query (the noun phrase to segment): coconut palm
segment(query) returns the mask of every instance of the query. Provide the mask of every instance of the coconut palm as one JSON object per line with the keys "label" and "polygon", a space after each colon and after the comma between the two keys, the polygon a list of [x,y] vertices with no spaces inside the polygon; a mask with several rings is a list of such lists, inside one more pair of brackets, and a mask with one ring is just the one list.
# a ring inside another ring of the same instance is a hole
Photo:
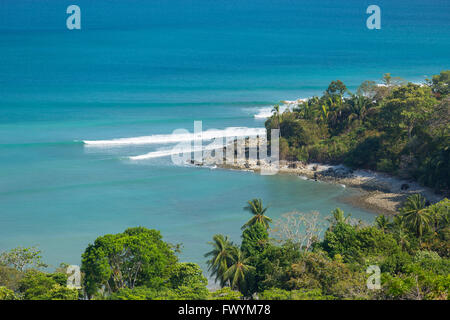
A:
{"label": "coconut palm", "polygon": [[268,207],[264,208],[263,204],[261,199],[253,199],[249,201],[248,200],[248,205],[243,208],[253,214],[253,216],[247,223],[243,225],[241,229],[243,230],[257,223],[261,223],[262,224],[267,228],[269,228],[269,223],[271,223],[272,219],[265,215],[266,210],[267,212]]}
{"label": "coconut palm", "polygon": [[350,214],[346,216],[345,215],[343,210],[339,208],[337,208],[330,213],[332,213],[332,217],[327,218],[328,221],[335,225],[336,224],[343,223],[347,223],[350,217]]}
{"label": "coconut palm", "polygon": [[311,104],[309,101],[305,101],[298,104],[297,103],[297,107],[293,108],[293,111],[302,119],[312,119],[313,117],[312,109],[313,109]]}
{"label": "coconut palm", "polygon": [[232,289],[236,289],[242,292],[246,286],[246,282],[248,273],[256,269],[254,267],[248,264],[250,258],[245,256],[245,255],[240,249],[236,247],[232,247],[231,251],[231,255],[230,257],[231,263],[229,267],[224,274],[224,278],[228,280]]}
{"label": "coconut palm", "polygon": [[322,121],[326,122],[327,120],[328,122],[329,111],[329,107],[325,104],[323,104],[321,108],[321,117]]}
{"label": "coconut palm", "polygon": [[212,276],[215,276],[215,280],[220,282],[221,286],[223,286],[226,284],[227,280],[224,276],[225,271],[228,269],[231,256],[231,249],[234,245],[229,241],[228,237],[218,234],[213,236],[213,241],[208,243],[214,246],[212,250],[204,255],[206,257],[212,257],[207,262],[208,266],[208,270],[210,271]]}
{"label": "coconut palm", "polygon": [[384,232],[386,232],[386,230],[388,230],[390,223],[389,219],[384,215],[379,215],[375,220],[377,227]]}
{"label": "coconut palm", "polygon": [[303,107],[302,110],[303,115],[301,117],[302,119],[315,120],[317,121],[321,119],[320,115],[317,114],[321,112],[319,109],[321,108],[319,101],[320,101],[318,97],[314,96],[307,101],[302,104]]}
{"label": "coconut palm", "polygon": [[343,102],[341,96],[330,97],[328,100],[329,108],[328,106],[327,118],[330,120],[332,127],[335,127],[339,120],[342,116],[342,106]]}
{"label": "coconut palm", "polygon": [[422,237],[424,231],[428,230],[432,221],[430,213],[425,206],[426,200],[421,194],[415,194],[409,197],[408,197],[400,211],[405,219],[405,223],[410,229],[414,230],[419,237]]}
{"label": "coconut palm", "polygon": [[430,215],[431,220],[432,230],[436,235],[446,230],[448,232],[450,224],[450,200],[445,199],[438,204],[440,205],[432,205],[427,208],[427,210]]}
{"label": "coconut palm", "polygon": [[360,122],[362,122],[365,118],[367,114],[370,110],[370,99],[364,96],[360,95],[353,95],[350,101],[349,106],[349,111],[348,120],[350,124],[354,119],[356,119]]}
{"label": "coconut palm", "polygon": [[273,107],[272,111],[275,115],[277,120],[277,124],[279,128],[281,121],[281,119],[280,106],[277,104]]}
{"label": "coconut palm", "polygon": [[389,225],[389,229],[392,233],[397,241],[400,245],[403,250],[407,244],[408,246],[409,242],[409,234],[405,224],[405,220],[403,216],[399,215],[398,215],[394,217],[393,222]]}

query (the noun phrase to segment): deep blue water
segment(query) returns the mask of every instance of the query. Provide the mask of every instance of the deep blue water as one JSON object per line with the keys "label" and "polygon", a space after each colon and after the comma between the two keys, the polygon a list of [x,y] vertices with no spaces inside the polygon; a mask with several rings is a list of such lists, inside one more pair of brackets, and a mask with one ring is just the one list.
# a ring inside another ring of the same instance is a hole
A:
{"label": "deep blue water", "polygon": [[[340,203],[338,198],[353,192],[339,186],[302,180],[296,177],[262,176],[250,173],[174,166],[167,157],[135,162],[125,158],[168,146],[126,146],[118,148],[88,148],[80,141],[168,134],[178,127],[193,131],[193,120],[203,120],[203,128],[263,127],[265,120],[253,118],[260,110],[284,99],[292,100],[321,93],[331,80],[342,79],[352,91],[362,80],[379,80],[385,71],[415,82],[449,68],[450,44],[450,3],[446,1],[301,1],[271,0],[249,1],[183,1],[177,0],[155,1],[75,1],[81,8],[82,30],[66,30],[66,9],[73,1],[0,1],[0,250],[23,246],[37,245],[43,250],[44,258],[54,266],[62,262],[78,264],[83,249],[99,235],[122,231],[127,227],[140,225],[161,230],[166,241],[185,243],[181,259],[197,262],[204,266],[203,255],[213,234],[224,233],[239,241],[240,227],[250,216],[242,210],[247,199],[260,196],[271,207],[268,214],[274,218],[294,209],[302,211],[319,210],[324,216],[337,206],[366,221],[374,219],[372,214]],[[380,5],[382,12],[382,30],[367,30],[365,10],[370,3]]]}

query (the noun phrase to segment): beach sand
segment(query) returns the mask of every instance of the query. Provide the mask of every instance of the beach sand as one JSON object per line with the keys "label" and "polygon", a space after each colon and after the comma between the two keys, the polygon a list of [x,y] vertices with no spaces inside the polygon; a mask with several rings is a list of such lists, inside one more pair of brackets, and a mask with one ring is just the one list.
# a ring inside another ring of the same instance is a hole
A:
{"label": "beach sand", "polygon": [[[306,179],[339,184],[346,187],[358,189],[360,191],[355,195],[339,199],[346,203],[380,214],[385,214],[392,215],[397,213],[402,204],[408,196],[417,193],[422,194],[431,204],[441,200],[445,197],[437,194],[427,187],[420,186],[417,182],[405,180],[382,173],[365,170],[352,170],[342,165],[335,166],[320,164],[304,164],[300,162],[292,162],[280,161],[278,174],[287,174],[300,176]],[[221,167],[259,172],[261,167],[251,163],[241,164],[224,165]]]}
{"label": "beach sand", "polygon": [[[236,160],[232,163],[214,164],[218,167],[226,169],[250,171],[260,173],[261,169],[272,170],[277,174],[286,174],[298,176],[306,180],[321,181],[342,185],[343,187],[356,189],[359,191],[354,195],[339,199],[356,207],[363,208],[374,213],[392,215],[396,214],[408,196],[417,193],[422,194],[431,204],[442,200],[445,196],[437,194],[429,188],[422,186],[416,182],[410,180],[406,180],[383,173],[366,170],[353,170],[343,165],[329,165],[314,163],[307,164],[297,161],[279,161],[279,165],[270,164],[265,161],[256,161],[256,159],[244,159]],[[248,154],[248,148],[253,148],[258,144],[262,142],[261,137],[259,141],[252,139],[248,140],[246,145]],[[209,159],[205,159],[207,163]]]}

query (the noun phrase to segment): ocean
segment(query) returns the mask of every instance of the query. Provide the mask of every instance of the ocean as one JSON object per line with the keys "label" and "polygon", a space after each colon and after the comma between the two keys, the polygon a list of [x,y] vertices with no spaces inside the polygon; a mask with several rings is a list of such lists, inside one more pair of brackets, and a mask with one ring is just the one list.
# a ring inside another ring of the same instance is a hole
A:
{"label": "ocean", "polygon": [[[76,1],[81,10],[81,30],[67,30],[66,25],[66,8],[73,3],[65,0],[25,1],[0,0],[0,251],[20,246],[39,246],[45,260],[54,268],[60,263],[79,264],[83,250],[100,235],[121,232],[132,225],[159,229],[167,242],[184,244],[179,260],[197,262],[206,270],[203,254],[209,250],[208,241],[217,233],[227,234],[237,243],[240,239],[240,228],[251,216],[242,209],[250,198],[260,198],[270,207],[267,214],[275,220],[288,211],[319,211],[324,217],[337,207],[367,222],[373,221],[375,214],[342,203],[340,199],[355,192],[342,186],[305,180],[292,176],[262,176],[254,173],[174,165],[168,155],[135,162],[129,157],[166,150],[173,145],[157,139],[180,128],[193,132],[194,121],[201,120],[204,130],[243,127],[257,130],[264,127],[265,116],[274,104],[281,101],[320,95],[332,80],[341,79],[352,91],[364,80],[379,80],[386,71],[417,83],[450,67],[450,1],[376,1],[381,10],[381,30],[368,30],[366,25],[368,1],[292,1],[282,0],[236,1],[228,0]],[[82,142],[124,138],[135,139],[143,136],[152,137],[159,143],[89,146]]]}

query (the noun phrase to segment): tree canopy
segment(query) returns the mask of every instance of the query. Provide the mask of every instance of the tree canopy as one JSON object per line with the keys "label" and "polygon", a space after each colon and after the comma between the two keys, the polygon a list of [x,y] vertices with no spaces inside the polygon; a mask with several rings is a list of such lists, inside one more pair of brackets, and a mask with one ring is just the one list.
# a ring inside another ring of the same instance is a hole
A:
{"label": "tree canopy", "polygon": [[415,180],[440,192],[448,194],[450,190],[450,100],[448,87],[450,70],[440,72],[425,84],[410,83],[384,73],[382,85],[372,81],[364,81],[353,95],[340,80],[331,82],[321,97],[313,97],[301,102],[294,108],[272,116],[265,122],[266,130],[280,128],[280,159],[295,161],[329,163],[334,164],[343,163],[353,168],[364,168],[388,173]]}
{"label": "tree canopy", "polygon": [[177,262],[177,258],[170,245],[162,241],[162,237],[159,231],[143,228],[145,227],[138,227],[134,228],[130,228],[119,234],[101,236],[88,246],[82,256],[82,262],[81,271],[85,274],[84,279],[84,284],[88,294],[94,294],[104,285],[109,292],[114,292],[123,288],[132,288],[144,285],[154,287],[162,286],[164,282],[168,280],[173,265]]}

